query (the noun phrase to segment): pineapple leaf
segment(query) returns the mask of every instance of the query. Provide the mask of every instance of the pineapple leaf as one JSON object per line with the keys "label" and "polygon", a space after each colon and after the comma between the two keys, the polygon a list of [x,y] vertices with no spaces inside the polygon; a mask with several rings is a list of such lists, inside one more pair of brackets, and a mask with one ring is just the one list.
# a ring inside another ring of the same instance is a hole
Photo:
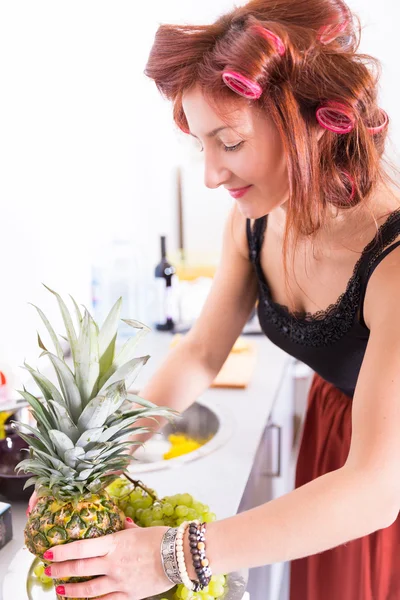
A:
{"label": "pineapple leaf", "polygon": [[[45,433],[38,430],[34,428],[27,424],[18,422],[14,422],[13,427],[18,430],[18,435],[24,439],[30,446],[34,446],[34,443],[30,444],[32,440],[38,440],[44,447],[44,450],[50,453],[50,454],[54,454],[54,450],[51,443],[50,439],[48,438],[47,429]],[[31,432],[34,435],[28,436],[20,431],[21,428],[25,429]],[[43,448],[38,448],[42,450]],[[26,435],[26,437],[23,436]]]}
{"label": "pineapple leaf", "polygon": [[80,392],[82,407],[86,406],[93,396],[93,392],[96,393],[96,386],[99,375],[99,346],[97,330],[97,326],[89,312],[85,308],[85,312],[77,347],[75,368],[76,377],[76,381]]}
{"label": "pineapple leaf", "polygon": [[36,484],[38,478],[36,477],[30,477],[25,483],[23,487],[23,490],[27,489],[26,488]]}
{"label": "pineapple leaf", "polygon": [[92,443],[98,442],[105,427],[99,427],[97,428],[90,429],[82,433],[82,434],[76,443],[76,446],[83,447],[83,448]]}
{"label": "pineapple leaf", "polygon": [[71,350],[74,363],[76,362],[77,342],[77,337],[76,333],[71,316],[66,305],[60,295],[56,292],[44,284],[43,284],[46,289],[56,296],[61,312],[62,316],[66,329],[69,343],[70,343]]}
{"label": "pineapple leaf", "polygon": [[51,400],[50,399],[51,406],[52,405],[54,410],[57,415],[58,425],[58,429],[64,433],[75,443],[78,438],[80,434],[78,428],[73,422],[69,413],[65,407]]}
{"label": "pineapple leaf", "polygon": [[48,401],[52,399],[61,404],[61,405],[65,405],[65,401],[59,391],[54,384],[38,371],[35,370],[31,367],[25,362],[23,368],[27,370],[31,375],[42,392],[45,399]]}
{"label": "pineapple leaf", "polygon": [[143,324],[137,321],[122,319],[122,321],[138,330],[134,337],[127,340],[123,347],[121,349],[114,362],[117,368],[127,362],[134,358],[135,354],[134,352],[138,344],[151,330],[150,328]]}
{"label": "pineapple leaf", "polygon": [[102,427],[110,414],[114,413],[124,401],[126,397],[126,391],[124,381],[118,381],[107,388],[105,396],[104,395],[100,395],[92,399],[83,411],[79,418],[77,425],[80,432],[83,432],[89,428],[93,429],[95,428]]}
{"label": "pineapple leaf", "polygon": [[117,336],[118,323],[120,318],[120,314],[122,305],[122,298],[119,298],[112,308],[107,317],[100,330],[99,337],[100,374],[102,377],[111,367],[114,359],[115,347]]}
{"label": "pineapple leaf", "polygon": [[[38,312],[47,329],[49,333],[57,353],[57,356],[62,360],[64,360],[64,354],[59,341],[55,332],[52,326],[46,316],[40,308],[31,303],[30,303]],[[43,350],[47,350],[41,342],[39,335],[39,345]]]}
{"label": "pineapple leaf", "polygon": [[82,321],[82,315],[80,311],[80,309],[75,299],[74,299],[71,294],[70,297],[73,303],[75,311],[77,322],[80,330],[81,325]]}
{"label": "pineapple leaf", "polygon": [[17,392],[32,406],[34,416],[37,422],[40,422],[44,424],[46,428],[51,429],[56,425],[53,421],[53,418],[51,414],[42,404],[37,398],[25,390]]}
{"label": "pineapple leaf", "polygon": [[64,455],[64,459],[66,464],[70,467],[75,468],[76,464],[77,463],[79,459],[83,457],[85,453],[82,447],[75,447],[67,450]]}
{"label": "pineapple leaf", "polygon": [[41,339],[41,338],[38,332],[37,331],[38,343],[39,347],[43,350],[47,352],[48,351]]}
{"label": "pineapple leaf", "polygon": [[100,443],[108,441],[112,436],[116,434],[122,429],[129,427],[132,434],[139,429],[142,429],[141,433],[144,433],[145,428],[130,428],[130,426],[137,421],[137,417],[135,416],[126,419],[117,424],[107,428],[100,436],[98,440]]}
{"label": "pineapple leaf", "polygon": [[[121,367],[130,361],[135,357],[134,351],[140,339],[146,335],[151,330],[145,325],[137,321],[121,319],[126,323],[140,330],[137,334],[126,342],[117,356],[105,374],[103,370],[101,372],[102,377],[99,383],[99,387],[102,387],[107,380]],[[126,388],[129,388],[128,384]]]}
{"label": "pineapple leaf", "polygon": [[62,392],[64,397],[65,403],[74,422],[78,419],[81,412],[82,403],[79,390],[75,382],[74,376],[67,365],[52,353],[47,353],[47,355],[50,359],[55,369]]}
{"label": "pineapple leaf", "polygon": [[141,357],[135,358],[129,361],[121,366],[110,376],[105,375],[100,384],[101,388],[99,394],[103,393],[105,388],[117,381],[124,380],[128,390],[137,376],[142,366],[146,364],[150,357],[151,356],[147,355]]}
{"label": "pineapple leaf", "polygon": [[51,430],[48,432],[51,440],[56,450],[59,457],[63,457],[64,453],[69,450],[75,447],[73,443],[68,436],[61,432],[57,430]]}

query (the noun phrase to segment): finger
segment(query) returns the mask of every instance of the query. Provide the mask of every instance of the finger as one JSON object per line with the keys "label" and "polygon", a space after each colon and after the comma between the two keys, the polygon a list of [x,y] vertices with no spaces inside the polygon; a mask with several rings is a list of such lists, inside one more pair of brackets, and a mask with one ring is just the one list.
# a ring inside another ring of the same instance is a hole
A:
{"label": "finger", "polygon": [[137,524],[135,524],[133,520],[129,517],[127,517],[126,516],[124,525],[125,529],[140,528]]}
{"label": "finger", "polygon": [[103,576],[86,582],[69,584],[61,584],[56,587],[56,593],[61,596],[64,596],[68,598],[94,598],[119,591],[116,589],[117,583],[107,576]]}
{"label": "finger", "polygon": [[[128,596],[126,594],[120,593],[114,593],[110,594],[107,594],[101,597],[101,600],[128,600]],[[132,597],[129,597],[129,600],[132,600]]]}
{"label": "finger", "polygon": [[107,573],[105,560],[102,558],[92,558],[88,559],[83,559],[68,561],[60,563],[53,563],[45,569],[45,574],[50,577],[58,579],[69,577],[81,577],[101,575],[106,575]]}
{"label": "finger", "polygon": [[38,500],[38,497],[36,491],[34,491],[29,499],[28,508],[26,512],[27,516],[28,516],[35,506]]}
{"label": "finger", "polygon": [[57,562],[63,562],[69,560],[75,560],[105,556],[114,546],[114,539],[112,534],[97,538],[77,541],[63,545],[54,546],[43,554],[45,560]]}

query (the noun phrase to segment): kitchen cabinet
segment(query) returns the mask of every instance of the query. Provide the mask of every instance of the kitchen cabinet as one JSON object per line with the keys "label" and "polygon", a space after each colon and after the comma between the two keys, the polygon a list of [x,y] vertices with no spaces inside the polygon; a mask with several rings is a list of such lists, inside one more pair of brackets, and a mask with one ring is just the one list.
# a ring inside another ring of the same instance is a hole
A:
{"label": "kitchen cabinet", "polygon": [[[283,373],[274,400],[272,409],[262,435],[251,471],[239,508],[239,513],[284,495],[294,489],[295,481],[295,468],[306,408],[306,400],[313,371],[293,358]],[[251,600],[288,600],[289,594],[290,563],[282,562],[251,569],[247,588]],[[264,535],[269,536],[267,530]]]}

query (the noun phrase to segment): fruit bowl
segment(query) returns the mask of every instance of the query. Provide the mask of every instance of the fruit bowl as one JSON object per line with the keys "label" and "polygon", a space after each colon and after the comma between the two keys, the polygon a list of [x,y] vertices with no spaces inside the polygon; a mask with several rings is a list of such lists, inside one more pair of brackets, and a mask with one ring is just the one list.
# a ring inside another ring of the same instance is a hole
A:
{"label": "fruit bowl", "polygon": [[15,473],[15,466],[22,460],[27,457],[26,450],[28,446],[26,442],[19,437],[16,433],[9,433],[5,438],[0,440],[0,488],[1,494],[7,500],[12,501],[28,500],[32,492],[32,488],[23,489],[25,483],[30,477],[30,473]]}
{"label": "fruit bowl", "polygon": [[[129,467],[129,472],[133,474],[176,468],[183,464],[199,459],[213,452],[225,444],[230,438],[234,429],[232,414],[225,408],[200,398],[182,413],[180,418],[173,423],[167,423],[159,432],[146,442],[144,447],[139,447],[134,454],[135,459]],[[172,434],[177,432],[182,433],[195,440],[209,440],[198,448],[186,454],[165,460],[163,456],[169,449],[171,445],[167,438]]]}

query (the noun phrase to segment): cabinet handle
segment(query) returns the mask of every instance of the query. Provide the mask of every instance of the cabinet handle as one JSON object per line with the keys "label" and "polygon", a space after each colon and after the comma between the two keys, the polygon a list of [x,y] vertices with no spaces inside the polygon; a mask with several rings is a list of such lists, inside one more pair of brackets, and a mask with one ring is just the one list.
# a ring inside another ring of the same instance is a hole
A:
{"label": "cabinet handle", "polygon": [[277,431],[277,435],[278,445],[277,450],[278,462],[276,471],[266,471],[265,475],[269,477],[281,477],[281,453],[282,431],[282,426],[272,423],[268,427],[269,431],[274,429]]}

